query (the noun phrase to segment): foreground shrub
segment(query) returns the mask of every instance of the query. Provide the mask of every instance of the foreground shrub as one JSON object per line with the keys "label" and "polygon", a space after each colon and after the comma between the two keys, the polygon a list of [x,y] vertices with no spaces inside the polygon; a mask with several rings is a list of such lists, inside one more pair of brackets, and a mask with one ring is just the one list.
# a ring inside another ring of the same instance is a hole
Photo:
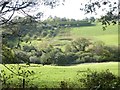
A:
{"label": "foreground shrub", "polygon": [[81,82],[82,82],[83,86],[89,90],[99,90],[110,89],[114,89],[118,90],[120,87],[120,77],[115,76],[115,75],[108,70],[100,72],[92,71],[89,70],[85,75],[84,73],[84,78],[78,80]]}
{"label": "foreground shrub", "polygon": [[10,88],[14,88],[12,90],[15,88],[24,88],[22,89],[27,88],[37,88],[37,86],[33,84],[35,83],[31,82],[33,81],[35,77],[34,78],[35,72],[30,70],[29,70],[25,67],[23,67],[19,65],[8,65],[10,66],[4,65],[9,71],[3,69],[3,71],[2,69],[0,75],[0,79],[2,86],[2,90],[7,90],[5,89],[9,90]]}
{"label": "foreground shrub", "polygon": [[110,89],[114,90],[112,89],[117,90],[119,90],[120,86],[120,77],[115,75],[108,70],[102,71],[100,72],[96,71],[92,71],[88,69],[87,71],[77,71],[77,75],[75,79],[74,80],[75,82],[70,83],[70,81],[61,81],[60,84],[60,88],[68,90],[77,90],[75,89],[79,90],[83,89],[88,90],[112,90]]}
{"label": "foreground shrub", "polygon": [[2,63],[13,63],[17,62],[13,59],[15,59],[15,55],[12,49],[7,47],[6,45],[2,45]]}

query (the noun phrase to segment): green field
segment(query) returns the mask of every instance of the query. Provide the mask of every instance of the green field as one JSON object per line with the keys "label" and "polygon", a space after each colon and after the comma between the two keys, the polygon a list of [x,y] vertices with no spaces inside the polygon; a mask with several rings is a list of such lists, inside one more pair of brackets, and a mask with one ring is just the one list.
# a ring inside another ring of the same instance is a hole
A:
{"label": "green field", "polygon": [[104,42],[105,44],[110,45],[118,45],[118,26],[117,25],[113,26],[115,25],[111,26],[113,25],[107,27],[106,30],[104,30],[103,32],[102,27],[99,23],[98,25],[89,27],[80,27],[82,28],[78,27],[80,28],[75,28],[71,29],[72,38],[73,37],[77,37],[77,38],[81,36],[81,37],[85,37],[90,38],[96,40],[100,40]]}
{"label": "green field", "polygon": [[[113,45],[118,46],[118,25],[111,25],[106,28],[107,29],[103,31],[102,26],[103,25],[97,24],[95,25],[97,26],[78,27],[65,28],[61,28],[59,33],[56,37],[52,38],[42,38],[41,41],[36,40],[32,40],[31,43],[33,45],[37,48],[40,49],[40,48],[44,48],[48,45],[50,44],[56,47],[59,47],[64,48],[65,45],[70,43],[71,41],[76,39],[77,38],[84,37],[90,39],[94,41],[102,41],[106,44],[104,45],[109,45],[109,46]],[[62,39],[72,39],[70,40],[60,40]],[[23,45],[27,43],[22,43]]]}
{"label": "green field", "polygon": [[[77,73],[77,72],[81,72],[81,74],[85,73],[86,72],[88,68],[92,70],[100,71],[104,70],[109,69],[113,74],[118,75],[118,62],[108,62],[104,63],[91,63],[81,64],[70,66],[58,66],[44,65],[46,66],[32,64],[31,66],[27,68],[27,69],[35,71],[36,74],[33,76],[31,77],[34,78],[33,82],[34,84],[39,86],[40,87],[47,87],[52,88],[59,87],[60,81],[65,80],[63,81],[73,82],[77,82],[75,81]],[[4,68],[1,64],[0,67],[0,68]],[[25,66],[24,64],[21,65]]]}

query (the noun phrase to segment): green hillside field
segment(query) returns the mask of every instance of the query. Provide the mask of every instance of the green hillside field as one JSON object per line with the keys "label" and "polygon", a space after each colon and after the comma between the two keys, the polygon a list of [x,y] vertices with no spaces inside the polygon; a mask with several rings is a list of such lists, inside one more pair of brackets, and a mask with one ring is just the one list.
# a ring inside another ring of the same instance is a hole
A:
{"label": "green hillside field", "polygon": [[73,28],[71,31],[71,33],[73,37],[77,37],[81,36],[84,37],[93,38],[95,40],[100,40],[104,42],[105,44],[110,45],[118,45],[118,26],[116,25],[112,25],[107,27],[106,30],[103,31],[102,28],[103,27],[99,24],[95,25],[97,26],[85,27]]}
{"label": "green hillside field", "polygon": [[[48,44],[55,46],[55,47],[59,47],[64,48],[64,46],[77,38],[84,37],[90,39],[94,41],[102,41],[106,44],[105,45],[111,46],[115,45],[113,46],[118,46],[118,25],[111,25],[106,28],[107,29],[103,31],[102,26],[103,25],[97,24],[96,25],[96,26],[79,27],[63,28],[61,28],[59,33],[56,37],[52,38],[42,38],[41,41],[36,40],[32,40],[31,43],[31,44],[37,48],[45,48],[45,46],[50,45]],[[22,45],[26,44],[27,43],[22,43]]]}

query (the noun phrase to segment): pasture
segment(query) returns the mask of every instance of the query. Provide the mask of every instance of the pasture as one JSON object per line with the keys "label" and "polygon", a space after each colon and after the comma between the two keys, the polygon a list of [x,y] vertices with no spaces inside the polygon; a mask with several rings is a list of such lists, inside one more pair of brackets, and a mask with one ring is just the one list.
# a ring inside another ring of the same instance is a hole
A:
{"label": "pasture", "polygon": [[118,26],[116,25],[112,25],[107,27],[106,30],[103,30],[101,25],[99,24],[95,25],[97,26],[82,27],[74,28],[70,29],[71,36],[75,38],[83,37],[92,39],[96,41],[100,41],[99,40],[103,41],[106,45],[118,45]]}
{"label": "pasture", "polygon": [[[52,38],[41,38],[40,42],[39,40],[31,40],[31,44],[35,46],[35,47],[39,49],[42,48],[46,48],[46,46],[51,45],[53,45],[55,47],[59,47],[64,49],[64,46],[77,38],[84,37],[90,39],[94,41],[103,41],[105,44],[106,45],[110,46],[115,45],[113,46],[118,46],[118,25],[111,25],[106,28],[106,30],[104,30],[102,29],[102,25],[98,24],[96,24],[96,26],[79,27],[63,28],[61,28],[58,35]],[[22,43],[22,45],[24,45],[27,43]]]}
{"label": "pasture", "polygon": [[[76,77],[78,72],[81,73],[82,76],[88,69],[89,68],[90,70],[101,71],[108,69],[113,73],[113,74],[118,75],[118,62],[107,62],[103,63],[89,63],[81,64],[70,66],[55,66],[47,65],[43,66],[39,64],[38,65],[36,64],[31,64],[31,66],[26,68],[24,67],[22,68],[32,70],[35,72],[35,75],[30,77],[30,78],[34,78],[32,82],[36,85],[43,88],[45,87],[49,88],[53,88],[57,87],[55,88],[59,87],[61,81],[64,81],[62,80],[72,83],[76,83]],[[0,68],[5,69],[4,66],[0,65]],[[25,66],[25,64],[21,64],[21,66]],[[8,72],[10,71],[5,70]],[[11,65],[13,64],[8,64]],[[13,66],[15,66],[14,64]]]}

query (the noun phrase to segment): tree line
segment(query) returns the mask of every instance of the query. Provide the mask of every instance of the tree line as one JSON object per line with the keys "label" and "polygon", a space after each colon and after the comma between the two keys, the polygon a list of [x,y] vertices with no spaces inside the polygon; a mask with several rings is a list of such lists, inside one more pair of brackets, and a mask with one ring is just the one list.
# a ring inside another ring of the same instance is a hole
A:
{"label": "tree line", "polygon": [[3,52],[2,56],[3,58],[3,63],[27,63],[25,64],[32,63],[43,64],[43,65],[47,64],[60,65],[65,65],[78,64],[83,63],[100,62],[118,61],[119,61],[120,57],[118,56],[120,56],[118,52],[120,52],[117,50],[119,50],[117,46],[107,46],[101,41],[94,42],[88,39],[84,38],[79,38],[76,40],[71,42],[71,44],[66,45],[64,52],[61,48],[56,48],[51,45],[50,45],[46,48],[39,50],[37,49],[33,46],[27,46],[23,48],[23,50],[12,49],[4,45],[3,46],[2,48]]}

